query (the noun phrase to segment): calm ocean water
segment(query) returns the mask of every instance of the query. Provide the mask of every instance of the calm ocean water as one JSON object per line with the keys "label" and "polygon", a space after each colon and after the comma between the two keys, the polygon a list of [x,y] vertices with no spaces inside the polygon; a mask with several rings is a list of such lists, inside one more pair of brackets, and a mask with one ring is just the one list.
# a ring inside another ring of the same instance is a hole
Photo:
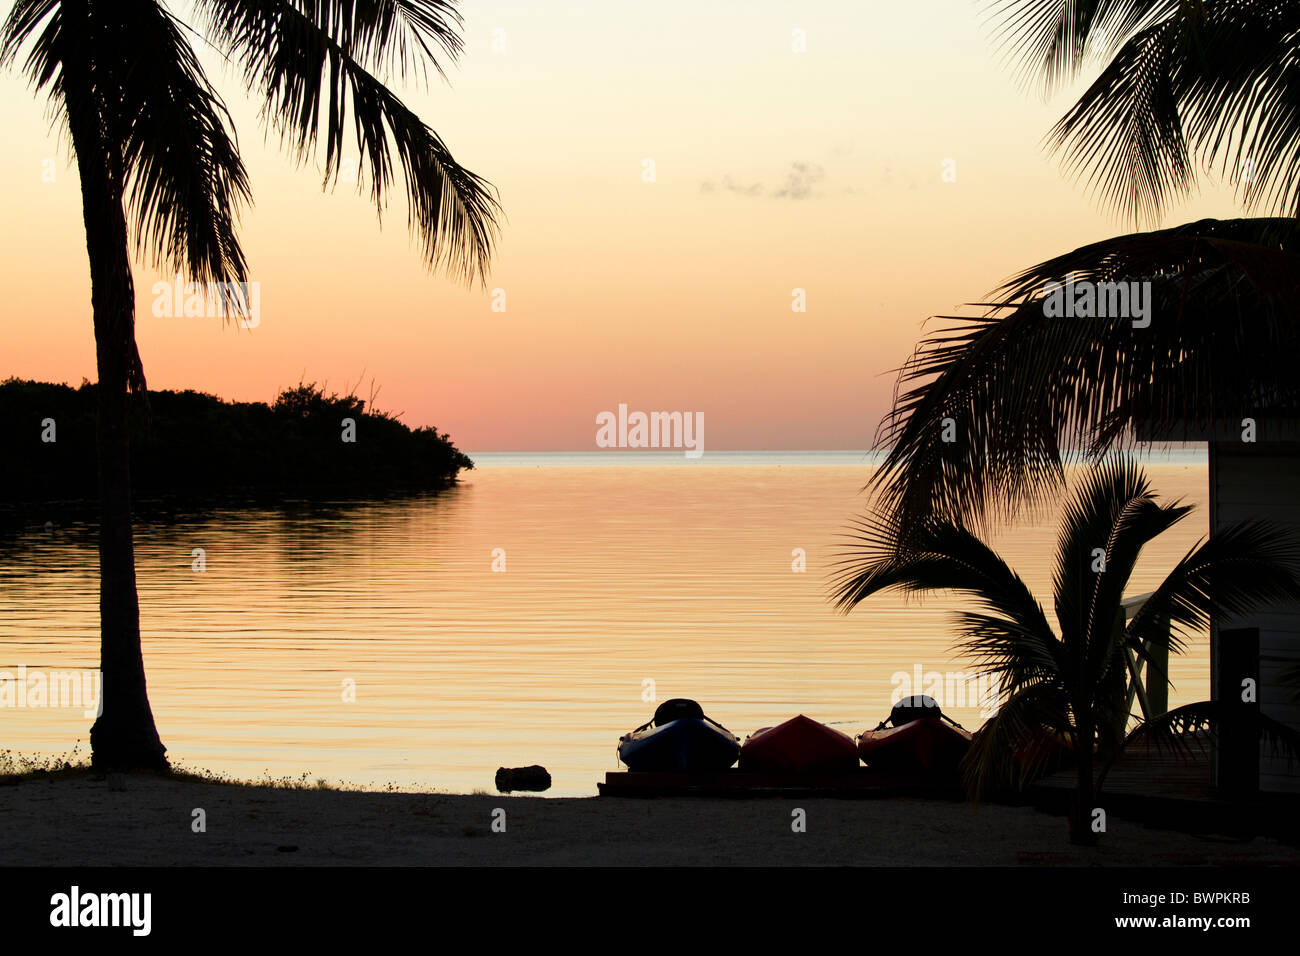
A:
{"label": "calm ocean water", "polygon": [[[615,761],[617,736],[648,719],[655,706],[644,698],[694,697],[738,735],[802,712],[855,734],[884,718],[900,674],[971,671],[952,650],[951,613],[959,599],[877,597],[845,617],[827,603],[827,570],[848,524],[867,504],[861,492],[875,459],[862,453],[710,453],[693,462],[676,453],[476,454],[478,467],[447,493],[392,501],[211,512],[138,529],[137,550],[146,668],[158,727],[174,761],[243,778],[307,776],[355,784],[460,791],[492,787],[496,767],[541,763],[552,771],[555,795],[590,794]],[[0,541],[0,670],[95,668],[98,652],[94,528],[73,524]],[[1153,459],[1147,470],[1158,493],[1199,505],[1195,513],[1148,548],[1129,591],[1146,592],[1206,532],[1204,455],[1178,453]],[[1,749],[61,753],[86,740],[90,721],[77,709],[0,709]],[[1049,604],[1055,515],[1045,513],[1000,534],[995,544]],[[1172,665],[1171,705],[1208,697],[1208,648],[1203,634]],[[981,723],[976,701],[946,709],[969,729]],[[195,548],[206,554],[206,571],[192,569]],[[796,548],[806,553],[806,572],[795,571]]]}

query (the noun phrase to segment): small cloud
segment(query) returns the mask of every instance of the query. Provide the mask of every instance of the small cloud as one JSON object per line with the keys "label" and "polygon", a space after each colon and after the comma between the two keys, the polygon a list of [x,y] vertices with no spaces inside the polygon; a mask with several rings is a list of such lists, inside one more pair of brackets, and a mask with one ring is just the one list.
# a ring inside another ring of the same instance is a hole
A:
{"label": "small cloud", "polygon": [[764,187],[760,181],[746,186],[738,184],[729,176],[723,176],[720,182],[709,180],[702,182],[700,188],[702,192],[712,193],[720,189],[742,196],[757,196],[762,194]]}
{"label": "small cloud", "polygon": [[809,198],[812,194],[812,186],[825,178],[825,172],[821,166],[813,163],[793,162],[790,167],[780,188],[769,193],[762,182],[756,182],[746,185],[737,182],[729,175],[722,176],[719,181],[707,180],[702,182],[700,188],[702,192],[711,193],[722,190],[741,196],[750,197],[758,197],[766,194],[774,198],[786,198],[800,200]]}
{"label": "small cloud", "polygon": [[793,162],[781,188],[772,195],[778,198],[788,198],[797,200],[808,199],[812,194],[812,187],[825,178],[825,171],[821,166],[813,163]]}
{"label": "small cloud", "polygon": [[764,188],[762,183],[754,183],[748,186],[742,186],[736,183],[728,176],[723,178],[722,183],[723,187],[732,192],[740,195],[753,196],[761,195]]}

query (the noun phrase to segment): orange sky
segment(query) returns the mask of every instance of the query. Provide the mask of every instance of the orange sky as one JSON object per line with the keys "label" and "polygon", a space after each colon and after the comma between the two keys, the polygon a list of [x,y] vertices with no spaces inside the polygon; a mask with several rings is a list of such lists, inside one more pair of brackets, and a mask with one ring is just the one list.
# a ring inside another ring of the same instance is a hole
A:
{"label": "orange sky", "polygon": [[[241,331],[212,319],[154,317],[150,287],[161,275],[142,265],[136,272],[139,342],[152,388],[197,388],[229,398],[266,401],[297,380],[380,387],[379,404],[412,425],[437,425],[466,450],[595,449],[596,414],[618,408],[704,412],[709,449],[866,448],[889,401],[895,377],[929,315],[951,311],[1026,265],[1128,228],[1098,208],[1041,149],[1042,137],[1070,102],[1066,94],[1046,103],[1021,89],[999,59],[973,0],[928,0],[923,4],[736,2],[604,2],[465,3],[467,52],[448,86],[401,85],[407,102],[441,134],[459,160],[497,185],[508,218],[486,291],[427,274],[408,238],[400,195],[378,228],[373,210],[345,184],[325,195],[314,167],[299,170],[265,139],[239,82],[208,52],[202,57],[235,117],[257,204],[244,215],[242,236],[262,297],[259,327]],[[0,375],[76,383],[94,375],[87,267],[75,170],[22,77],[0,78],[0,117],[8,145],[0,154],[0,278],[6,291],[0,346]],[[1201,197],[1173,213],[1167,223],[1240,214],[1229,193],[1208,183]],[[807,313],[791,312],[791,289],[806,289]],[[493,288],[505,289],[506,313],[490,311]],[[790,50],[795,28],[806,30],[807,53]],[[956,182],[941,181],[942,162],[955,160]],[[645,158],[655,161],[656,182],[641,179]],[[505,51],[492,52],[493,29],[504,30]],[[42,181],[45,160],[54,159],[55,182]]]}

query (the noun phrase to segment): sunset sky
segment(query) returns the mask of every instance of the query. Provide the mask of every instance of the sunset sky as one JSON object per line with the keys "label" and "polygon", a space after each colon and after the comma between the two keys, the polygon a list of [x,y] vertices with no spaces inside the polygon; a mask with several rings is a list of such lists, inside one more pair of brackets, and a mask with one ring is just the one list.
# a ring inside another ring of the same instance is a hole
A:
{"label": "sunset sky", "polygon": [[[531,2],[464,2],[466,53],[446,84],[393,83],[463,163],[496,185],[507,218],[486,290],[427,274],[405,228],[406,212],[399,188],[379,229],[373,208],[347,184],[322,194],[319,168],[296,166],[264,135],[240,82],[209,49],[202,59],[234,115],[256,202],[244,215],[242,238],[262,294],[260,327],[242,331],[213,319],[153,317],[151,285],[164,275],[141,264],[136,273],[138,338],[151,388],[192,388],[239,400],[268,400],[300,379],[379,393],[378,404],[412,425],[437,425],[467,451],[595,449],[596,414],[618,408],[704,412],[709,449],[866,448],[891,397],[895,369],[907,356],[928,317],[977,299],[1012,271],[1130,227],[1096,205],[1041,147],[1042,138],[1072,100],[1067,91],[1047,102],[1019,85],[973,0],[895,4],[832,2]],[[75,383],[95,376],[88,276],[77,179],[69,155],[22,77],[0,77],[2,216],[0,275],[5,292],[0,375]],[[1208,183],[1200,198],[1174,211],[1167,223],[1240,214],[1228,191]],[[807,313],[790,311],[795,287],[807,290]],[[506,312],[490,311],[493,288],[505,289]],[[792,53],[793,30],[806,30],[807,53]],[[956,182],[941,181],[944,159],[955,161]],[[656,182],[642,181],[645,159],[654,160]],[[504,30],[505,51],[493,52],[493,30]],[[42,181],[44,162],[53,158],[55,182]]]}

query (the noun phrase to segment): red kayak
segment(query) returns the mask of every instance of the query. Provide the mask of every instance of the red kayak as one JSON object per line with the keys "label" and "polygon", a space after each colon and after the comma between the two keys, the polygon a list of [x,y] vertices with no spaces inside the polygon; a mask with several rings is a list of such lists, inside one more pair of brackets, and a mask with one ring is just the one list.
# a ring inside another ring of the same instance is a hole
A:
{"label": "red kayak", "polygon": [[972,734],[947,722],[942,717],[924,717],[893,727],[865,732],[858,738],[857,753],[870,768],[877,770],[952,774],[956,772],[970,745]]}
{"label": "red kayak", "polygon": [[760,729],[751,734],[740,750],[739,769],[743,772],[768,773],[827,773],[854,772],[859,768],[858,755],[852,738],[837,730],[800,714],[776,726]]}

